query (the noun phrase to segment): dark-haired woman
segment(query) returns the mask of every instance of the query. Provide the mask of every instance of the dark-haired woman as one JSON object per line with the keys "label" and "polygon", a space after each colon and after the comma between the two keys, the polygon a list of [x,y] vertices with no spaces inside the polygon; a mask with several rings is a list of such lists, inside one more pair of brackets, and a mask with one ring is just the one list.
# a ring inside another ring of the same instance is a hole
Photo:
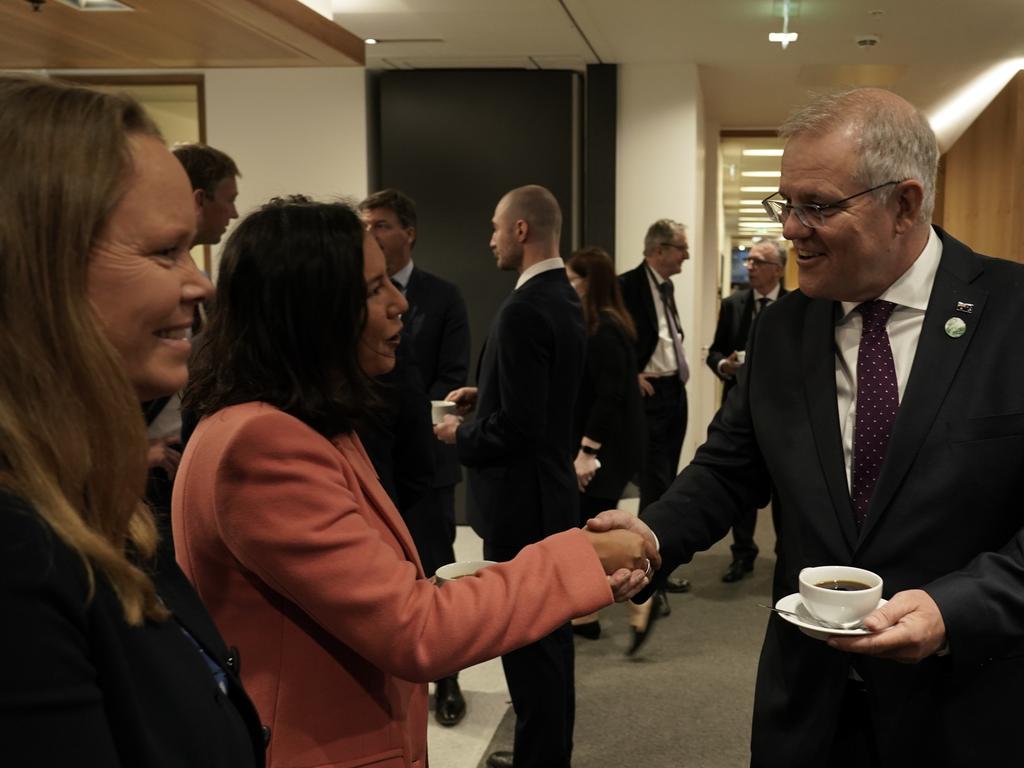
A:
{"label": "dark-haired woman", "polygon": [[[636,333],[633,321],[624,305],[612,260],[602,248],[588,247],[575,251],[566,263],[567,276],[581,298],[587,335],[585,365],[576,407],[576,422],[579,445],[574,463],[580,492],[581,523],[607,509],[616,508],[626,485],[640,467],[643,453],[644,412],[635,376],[636,364],[633,342]],[[595,640],[601,634],[597,613],[573,620],[574,632]],[[646,631],[650,609],[646,606],[633,611],[634,651],[640,646],[636,641],[637,630]]]}
{"label": "dark-haired woman", "polygon": [[437,588],[424,575],[412,539],[353,430],[374,399],[370,379],[393,368],[406,300],[387,278],[382,251],[349,206],[293,199],[271,202],[239,224],[226,245],[219,274],[218,296],[185,400],[202,418],[189,442],[175,483],[173,522],[178,558],[221,627],[241,647],[243,676],[261,714],[274,733],[267,756],[271,766],[354,766],[409,767],[426,765],[427,682],[537,639],[568,619],[612,602],[606,570],[622,597],[647,581],[642,570],[625,571],[644,562],[638,538],[598,539],[581,530],[566,531],[525,549],[518,558]]}
{"label": "dark-haired woman", "polygon": [[5,183],[0,186],[0,513],[0,604],[4,608],[0,641],[0,763],[6,766],[55,766],[248,768],[263,764],[263,736],[257,716],[235,676],[236,667],[208,614],[173,561],[156,568],[157,530],[143,497],[147,466],[147,445],[140,401],[171,394],[185,385],[190,344],[185,337],[195,305],[211,293],[211,283],[197,270],[188,252],[197,222],[189,181],[140,106],[132,100],[36,78],[0,76],[0,119]]}

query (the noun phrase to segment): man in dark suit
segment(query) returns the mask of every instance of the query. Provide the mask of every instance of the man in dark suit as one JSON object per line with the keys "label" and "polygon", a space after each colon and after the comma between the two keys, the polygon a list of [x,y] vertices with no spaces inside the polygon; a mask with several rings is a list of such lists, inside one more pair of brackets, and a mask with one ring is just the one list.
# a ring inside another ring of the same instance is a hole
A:
{"label": "man in dark suit", "polygon": [[[633,318],[637,332],[635,347],[638,366],[638,382],[642,393],[647,425],[645,457],[639,478],[640,499],[638,507],[641,511],[662,496],[678,472],[681,452],[687,424],[688,408],[685,385],[689,377],[689,369],[682,346],[683,333],[675,303],[672,276],[679,273],[689,254],[684,225],[669,219],[661,219],[652,224],[645,235],[643,260],[639,266],[621,275],[619,279],[625,304]],[[687,592],[690,588],[689,580],[670,576],[664,583],[665,588],[674,592]],[[669,610],[663,590],[656,593],[654,610],[666,616]]]}
{"label": "man in dark suit", "polygon": [[[516,271],[520,276],[515,289],[498,310],[483,352],[477,376],[479,388],[461,388],[448,396],[464,407],[476,405],[476,418],[460,425],[450,416],[434,430],[441,440],[456,445],[461,462],[468,467],[468,514],[474,529],[483,539],[485,558],[504,562],[513,558],[523,546],[578,524],[578,491],[574,468],[573,413],[583,368],[585,337],[580,300],[569,282],[558,249],[562,213],[554,196],[542,186],[525,186],[508,192],[495,208],[491,244],[499,269]],[[514,743],[515,768],[570,768],[575,705],[573,636],[568,623],[547,637],[501,658],[517,719]],[[495,752],[487,760],[491,768],[513,766],[513,753]]]}
{"label": "man in dark suit", "polygon": [[[468,318],[465,304],[457,286],[416,266],[411,258],[417,237],[417,215],[414,201],[398,190],[386,189],[371,195],[359,205],[367,225],[384,252],[388,274],[394,284],[405,293],[410,308],[404,317],[402,349],[411,352],[412,361],[428,399],[441,400],[450,392],[466,384],[470,342]],[[454,487],[462,478],[456,450],[433,439],[428,428],[425,434],[434,450],[432,479],[425,492],[408,504],[399,504],[399,509],[412,534],[426,574],[432,574],[441,566],[454,561],[455,517]],[[435,719],[443,726],[455,726],[465,717],[466,705],[456,674],[437,681],[435,692]],[[418,435],[397,435],[398,442],[420,443]]]}
{"label": "man in dark suit", "polygon": [[973,766],[1015,763],[1019,754],[1019,698],[1024,682],[1024,472],[1024,352],[1019,339],[1024,323],[1024,267],[979,255],[931,224],[938,152],[928,121],[908,103],[885,90],[860,89],[822,97],[787,120],[780,192],[766,203],[797,250],[800,290],[785,297],[755,325],[736,387],[711,425],[708,440],[663,498],[636,521],[625,512],[609,511],[596,527],[619,525],[655,534],[668,568],[719,540],[743,510],[766,503],[773,489],[781,501],[774,599],[796,592],[801,568],[812,565],[849,563],[881,574],[887,601],[863,621],[870,634],[814,640],[776,615],[770,616],[758,670],[753,717],[752,760],[754,766]]}
{"label": "man in dark suit", "polygon": [[[786,260],[785,250],[774,242],[764,240],[752,246],[745,261],[748,270],[750,287],[733,294],[722,301],[715,336],[706,360],[708,366],[723,382],[722,403],[734,386],[737,372],[741,366],[751,324],[772,303],[786,293],[780,282],[784,272]],[[733,526],[732,562],[722,578],[722,582],[733,583],[752,573],[759,550],[754,539],[758,509],[752,508],[737,519]]]}

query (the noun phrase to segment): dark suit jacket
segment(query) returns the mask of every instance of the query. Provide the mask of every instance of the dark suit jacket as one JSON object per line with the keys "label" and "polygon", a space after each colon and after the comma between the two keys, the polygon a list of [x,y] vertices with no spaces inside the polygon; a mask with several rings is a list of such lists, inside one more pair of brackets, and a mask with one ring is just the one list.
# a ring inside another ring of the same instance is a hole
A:
{"label": "dark suit jacket", "polygon": [[575,453],[573,422],[574,406],[582,374],[585,340],[580,301],[562,269],[543,272],[509,295],[498,311],[486,342],[478,375],[479,391],[475,418],[460,426],[457,433],[458,456],[469,469],[467,492],[469,522],[486,543],[506,547],[518,547],[578,524],[578,491],[572,463]]}
{"label": "dark suit jacket", "polygon": [[[470,335],[467,311],[463,298],[455,285],[415,266],[406,287],[406,297],[409,303],[409,309],[404,318],[405,325],[404,338],[409,340],[413,355],[429,400],[442,400],[450,391],[466,385],[470,350]],[[461,469],[455,449],[438,441],[429,433],[435,454],[435,471],[433,485],[438,488],[457,484],[461,478]]]}
{"label": "dark suit jacket", "polygon": [[[748,335],[754,315],[754,290],[749,288],[732,294],[722,300],[715,335],[706,360],[708,366],[724,383],[722,396],[723,400],[735,384],[735,377],[722,377],[718,370],[719,363],[730,356],[734,351],[746,349]],[[788,292],[780,287],[777,300]]]}
{"label": "dark suit jacket", "polygon": [[634,321],[637,332],[635,347],[637,366],[637,373],[642,372],[647,365],[656,347],[658,339],[658,320],[646,268],[645,260],[639,266],[619,276],[620,285],[624,302]]}
{"label": "dark suit jacket", "polygon": [[[1019,336],[1024,325],[1024,267],[982,257],[940,230],[943,251],[913,364],[866,523],[858,534],[849,497],[837,411],[834,340],[836,304],[791,292],[756,324],[737,386],[711,425],[708,440],[663,498],[642,514],[660,539],[666,573],[724,536],[737,513],[766,504],[773,483],[781,500],[774,600],[796,591],[801,567],[824,564],[853,564],[883,575],[885,598],[903,590],[923,588],[936,600],[944,619],[951,654],[912,665],[842,654],[773,616],[769,620],[758,672],[752,739],[755,766],[821,766],[830,744],[851,662],[867,682],[885,765],[996,765],[1019,753],[1019,697],[1024,683],[1024,355]],[[951,316],[966,321],[966,334],[954,339],[943,330]],[[970,312],[958,311],[958,301],[971,305]]]}
{"label": "dark suit jacket", "polygon": [[[264,765],[264,743],[258,716],[233,673],[238,670],[238,654],[231,656],[199,600],[173,561],[163,564],[164,571],[155,578],[156,589],[176,618],[132,627],[125,623],[120,603],[103,575],[95,571],[95,595],[87,600],[89,585],[80,559],[24,501],[0,491],[0,584],[6,624],[0,635],[0,748],[4,764],[157,767],[201,766],[231,768]],[[227,671],[228,695],[223,695],[201,654],[182,631],[181,626]]]}
{"label": "dark suit jacket", "polygon": [[640,390],[637,385],[635,355],[632,341],[620,324],[607,317],[602,317],[595,334],[587,338],[585,368],[576,407],[576,445],[584,435],[601,443],[599,458],[601,466],[587,487],[585,493],[599,498],[619,498],[624,487],[641,466],[644,448],[645,418]]}

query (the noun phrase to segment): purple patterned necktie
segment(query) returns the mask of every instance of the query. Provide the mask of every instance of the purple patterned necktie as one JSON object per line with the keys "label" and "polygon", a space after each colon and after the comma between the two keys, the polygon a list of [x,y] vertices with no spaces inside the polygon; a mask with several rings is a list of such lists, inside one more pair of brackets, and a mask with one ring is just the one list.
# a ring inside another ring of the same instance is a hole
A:
{"label": "purple patterned necktie", "polygon": [[851,491],[856,523],[859,528],[867,518],[874,489],[880,473],[899,403],[898,387],[893,356],[886,328],[886,324],[896,305],[889,301],[875,300],[862,303],[855,308],[863,317],[863,327],[857,358],[857,384]]}

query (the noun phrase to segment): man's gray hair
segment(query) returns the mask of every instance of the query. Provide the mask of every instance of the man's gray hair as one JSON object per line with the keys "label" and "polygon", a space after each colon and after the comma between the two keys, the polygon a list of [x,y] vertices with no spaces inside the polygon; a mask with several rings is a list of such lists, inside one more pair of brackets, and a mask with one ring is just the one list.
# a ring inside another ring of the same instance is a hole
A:
{"label": "man's gray hair", "polygon": [[762,251],[767,255],[775,255],[780,266],[784,269],[787,261],[787,249],[783,244],[773,239],[765,239],[751,246],[748,252],[748,256],[754,256],[755,252]]}
{"label": "man's gray hair", "polygon": [[671,242],[673,238],[680,234],[685,234],[685,226],[677,221],[665,218],[657,220],[648,228],[644,241],[644,250],[643,252],[646,256],[662,243]]}
{"label": "man's gray hair", "polygon": [[[889,182],[916,179],[922,184],[924,191],[919,220],[926,223],[930,221],[934,207],[935,187],[939,152],[934,132],[923,114],[903,99],[885,90],[873,88],[857,88],[824,95],[794,112],[779,129],[779,136],[786,139],[805,134],[824,134],[839,128],[850,127],[859,139],[854,179],[869,188]],[[888,200],[894,189],[890,186],[874,192],[883,202]]]}

